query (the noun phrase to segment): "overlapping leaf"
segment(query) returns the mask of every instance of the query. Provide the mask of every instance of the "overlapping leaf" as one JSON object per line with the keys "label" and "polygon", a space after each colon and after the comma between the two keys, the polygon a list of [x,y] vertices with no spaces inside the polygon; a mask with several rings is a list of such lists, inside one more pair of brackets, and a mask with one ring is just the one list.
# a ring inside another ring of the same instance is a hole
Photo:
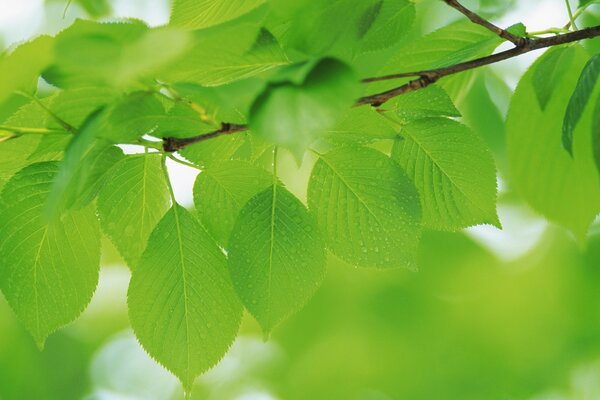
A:
{"label": "overlapping leaf", "polygon": [[236,290],[245,307],[259,322],[264,332],[268,334],[277,324],[304,305],[312,296],[324,277],[325,269],[325,254],[324,245],[315,221],[303,204],[288,191],[276,183],[253,197],[242,209],[233,229],[229,243],[229,269]]}
{"label": "overlapping leaf", "polygon": [[146,247],[150,234],[169,207],[169,193],[161,167],[161,160],[159,154],[146,154],[127,157],[115,165],[112,179],[104,186],[99,194],[97,208],[102,229],[110,238],[132,270],[136,266],[142,253]]}
{"label": "overlapping leaf", "polygon": [[267,188],[272,182],[272,176],[263,169],[247,162],[236,160],[216,164],[210,167],[204,168],[197,178],[194,187],[194,202],[202,223],[221,245],[227,246],[229,237],[237,217],[240,211],[250,198]]}
{"label": "overlapping leaf", "polygon": [[455,121],[444,118],[429,118],[413,122],[403,127],[400,138],[395,142],[392,154],[415,184],[419,192],[423,211],[423,224],[429,228],[441,230],[454,230],[478,224],[489,224],[499,226],[499,221],[496,212],[496,170],[491,153],[483,141],[467,127]]}

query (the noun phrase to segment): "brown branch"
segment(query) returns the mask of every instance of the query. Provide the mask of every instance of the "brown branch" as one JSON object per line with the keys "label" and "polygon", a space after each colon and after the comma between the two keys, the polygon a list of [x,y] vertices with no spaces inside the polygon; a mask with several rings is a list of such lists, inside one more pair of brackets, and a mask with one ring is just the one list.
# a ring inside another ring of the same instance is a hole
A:
{"label": "brown branch", "polygon": [[492,64],[518,56],[535,50],[579,41],[581,40],[600,36],[600,26],[596,26],[569,33],[527,41],[523,46],[517,47],[481,58],[441,68],[416,72],[387,75],[373,78],[369,78],[363,81],[370,82],[403,78],[409,76],[420,76],[420,78],[411,81],[398,87],[379,93],[363,97],[357,100],[355,104],[357,106],[369,104],[373,106],[379,106],[392,98],[408,92],[424,88],[435,82],[443,77]]}
{"label": "brown branch", "polygon": [[[364,83],[410,77],[419,77],[400,86],[383,92],[361,97],[355,102],[355,106],[370,105],[377,107],[399,95],[424,88],[444,77],[485,66],[516,57],[535,50],[579,41],[600,36],[600,25],[576,31],[551,37],[528,40],[522,45],[505,51],[469,61],[436,69],[388,75],[364,79]],[[167,152],[172,152],[180,150],[189,145],[220,136],[248,130],[248,125],[223,123],[220,129],[206,134],[188,138],[163,138],[163,149]]]}
{"label": "brown branch", "polygon": [[189,145],[197,143],[220,136],[232,134],[238,132],[245,131],[248,129],[248,125],[228,123],[222,123],[220,129],[204,134],[187,138],[179,138],[171,137],[163,138],[163,149],[167,152],[173,152],[178,151]]}
{"label": "brown branch", "polygon": [[457,10],[464,15],[470,20],[474,23],[482,26],[504,39],[511,42],[518,47],[526,45],[527,40],[526,38],[515,35],[511,33],[506,30],[499,27],[472,11],[466,8],[456,0],[442,0],[451,7]]}

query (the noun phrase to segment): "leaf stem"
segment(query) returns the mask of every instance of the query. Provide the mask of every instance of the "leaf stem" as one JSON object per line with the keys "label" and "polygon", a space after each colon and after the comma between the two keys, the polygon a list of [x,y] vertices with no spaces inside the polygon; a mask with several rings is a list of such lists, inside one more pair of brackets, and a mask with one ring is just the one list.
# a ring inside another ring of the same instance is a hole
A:
{"label": "leaf stem", "polygon": [[565,3],[567,10],[570,22],[570,26],[575,30],[577,30],[578,29],[575,22],[575,18],[572,11],[569,0],[565,0]]}
{"label": "leaf stem", "polygon": [[51,110],[41,101],[36,97],[29,94],[23,91],[17,91],[16,93],[28,98],[34,102],[50,115],[51,117],[63,127],[63,129],[73,134],[77,134],[77,129],[61,118]]}
{"label": "leaf stem", "polygon": [[21,127],[5,125],[0,125],[0,130],[4,131],[8,131],[19,135],[24,134],[39,134],[60,133],[64,133],[63,130],[44,128],[37,128]]}

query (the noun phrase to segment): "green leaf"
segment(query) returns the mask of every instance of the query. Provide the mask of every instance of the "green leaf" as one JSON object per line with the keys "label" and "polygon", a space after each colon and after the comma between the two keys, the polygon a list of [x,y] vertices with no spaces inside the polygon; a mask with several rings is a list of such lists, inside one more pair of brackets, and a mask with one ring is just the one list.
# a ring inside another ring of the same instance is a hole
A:
{"label": "green leaf", "polygon": [[431,85],[423,89],[410,92],[398,97],[385,105],[387,111],[394,111],[397,119],[401,124],[406,124],[412,121],[429,117],[461,117],[460,113],[456,108],[445,90],[436,85]]}
{"label": "green leaf", "polygon": [[570,73],[566,67],[570,65],[575,53],[572,46],[567,47],[559,47],[549,50],[546,55],[540,62],[533,75],[533,87],[541,109],[544,110],[553,93],[557,82],[562,79],[565,74]]}
{"label": "green leaf", "polygon": [[135,268],[146,246],[149,237],[153,229],[169,208],[169,192],[161,167],[161,157],[157,154],[129,155],[116,164],[113,177],[101,190],[98,197],[97,209],[102,229],[115,245],[131,269]]}
{"label": "green leaf", "polygon": [[89,302],[96,287],[99,269],[100,245],[99,227],[92,207],[65,214],[62,219],[47,223],[42,214],[43,206],[59,167],[52,161],[28,166],[15,175],[5,186],[0,197],[0,266],[0,288],[17,316],[31,333],[39,347],[43,347],[46,337],[60,327],[74,320],[84,309]]}
{"label": "green leaf", "polygon": [[379,0],[372,4],[368,11],[361,17],[360,33],[365,32],[360,39],[361,52],[370,52],[384,49],[390,47],[398,42],[408,31],[412,26],[415,16],[415,8],[413,3],[409,1],[387,0]]}
{"label": "green leaf", "polygon": [[354,265],[364,267],[389,268],[402,267],[416,269],[416,255],[421,232],[421,211],[416,189],[397,163],[378,151],[369,148],[343,147],[321,156],[313,168],[308,187],[308,202],[310,210],[316,215],[318,223],[325,235],[328,248],[337,256]]}
{"label": "green leaf", "polygon": [[441,28],[419,39],[410,41],[395,52],[396,56],[392,57],[381,70],[382,74],[402,72],[410,72],[443,67],[489,54],[503,41],[498,36],[486,29],[469,21],[461,21]]}
{"label": "green leaf", "polygon": [[258,97],[252,108],[250,116],[250,127],[254,133],[268,141],[288,148],[295,156],[299,160],[307,147],[314,141],[318,133],[332,127],[348,108],[352,105],[356,92],[357,83],[351,69],[342,62],[332,59],[323,59],[312,68],[301,84],[290,81],[273,83]]}
{"label": "green leaf", "polygon": [[129,317],[135,334],[146,351],[154,358],[179,378],[188,392],[191,388],[195,377],[217,363],[224,355],[236,336],[242,316],[242,310],[228,275],[225,257],[193,215],[176,203],[165,215],[152,232],[146,248],[137,267],[132,274],[128,294]]}
{"label": "green leaf", "polygon": [[245,161],[234,160],[220,163],[211,167],[204,168],[197,178],[194,187],[194,202],[202,223],[221,245],[227,247],[228,240],[239,212],[248,200],[271,185],[273,177],[263,169]]}
{"label": "green leaf", "polygon": [[145,92],[135,92],[125,96],[106,110],[103,129],[97,135],[115,143],[124,143],[133,142],[145,134],[151,133],[166,117],[166,112],[163,105],[156,97],[149,93]]}
{"label": "green leaf", "polygon": [[15,90],[23,90],[29,92],[34,92],[37,87],[37,79],[44,69],[53,61],[54,57],[53,47],[54,39],[48,36],[41,36],[29,42],[25,43],[16,48],[12,53],[0,55],[0,76],[4,77],[0,81],[0,104],[10,97]]}
{"label": "green leaf", "polygon": [[[33,128],[46,128],[54,130],[61,130],[66,132],[64,127],[55,118],[51,116],[48,110],[70,125],[76,128],[80,128],[83,123],[92,112],[101,107],[114,101],[117,97],[117,92],[111,89],[95,87],[87,87],[60,91],[53,94],[38,101],[31,101],[23,106],[7,120],[6,125]],[[42,105],[47,109],[45,110]]]}
{"label": "green leaf", "polygon": [[365,0],[358,2],[351,0],[319,0],[295,2],[287,0],[270,0],[277,18],[272,18],[268,25],[280,32],[278,36],[287,47],[293,48],[311,56],[333,56],[350,62],[356,54],[381,50],[393,45],[403,38],[410,28],[415,17],[414,4],[405,0]]}
{"label": "green leaf", "polygon": [[592,148],[594,157],[596,164],[597,170],[600,175],[600,95],[596,98],[596,103],[594,108],[592,126]]}
{"label": "green leaf", "polygon": [[246,140],[246,136],[242,133],[238,133],[234,135],[221,136],[210,140],[202,141],[186,147],[179,153],[183,156],[197,165],[206,167],[214,164],[218,164],[224,161],[231,160]]}
{"label": "green leaf", "polygon": [[342,118],[338,124],[322,133],[318,135],[331,144],[365,144],[384,139],[394,139],[396,136],[396,132],[392,127],[390,123],[372,107],[360,107],[349,110],[346,115]]}
{"label": "green leaf", "polygon": [[33,135],[27,135],[25,136],[17,137],[0,142],[0,191],[4,185],[13,175],[32,162],[28,160],[29,157],[40,141],[40,137]]}
{"label": "green leaf", "polygon": [[207,86],[216,86],[257,75],[271,69],[288,63],[287,58],[280,47],[277,41],[270,32],[263,28],[259,28],[259,21],[240,22],[234,25],[228,24],[198,31],[193,33],[193,46],[174,63],[157,75],[160,79],[166,82],[185,82],[196,83]]}
{"label": "green leaf", "polygon": [[[600,188],[598,184],[598,175],[594,163],[591,146],[591,107],[584,111],[580,122],[575,130],[573,145],[574,158],[564,151],[561,141],[561,127],[568,101],[565,96],[553,96],[543,111],[532,105],[537,102],[532,80],[536,70],[549,53],[545,53],[528,71],[522,78],[512,99],[507,119],[507,144],[510,174],[512,185],[522,197],[534,209],[550,220],[559,223],[572,230],[580,241],[584,241],[589,226],[600,209]],[[581,47],[575,46],[573,59],[566,67],[569,72],[555,85],[555,93],[571,93],[576,85],[577,77],[588,58],[585,51]]]}
{"label": "green leaf", "polygon": [[482,139],[467,127],[455,121],[444,118],[431,118],[413,122],[402,128],[401,137],[395,142],[392,153],[394,157],[404,169],[419,191],[423,213],[423,224],[429,228],[439,230],[456,230],[478,224],[489,224],[500,227],[496,211],[496,171],[492,155]]}
{"label": "green leaf", "polygon": [[230,273],[236,290],[245,307],[256,318],[266,335],[281,321],[302,307],[312,296],[324,278],[326,261],[324,246],[315,221],[303,204],[282,186],[275,184],[255,196],[243,207],[232,231],[228,253]]}
{"label": "green leaf", "polygon": [[49,82],[59,87],[109,86],[127,87],[135,84],[174,61],[187,50],[190,43],[190,36],[186,33],[173,28],[162,27],[151,29],[139,21],[112,23],[102,23],[79,20],[56,36],[55,52],[56,56],[54,64],[44,72],[44,78]]}
{"label": "green leaf", "polygon": [[175,0],[172,7],[170,25],[181,27],[192,30],[205,28],[223,23],[234,19],[251,11],[257,7],[265,3],[265,0]]}
{"label": "green leaf", "polygon": [[98,110],[89,117],[80,130],[69,143],[65,151],[64,159],[59,172],[52,186],[45,209],[46,216],[50,219],[57,217],[66,210],[73,207],[77,208],[92,200],[108,177],[112,166],[121,158],[122,152],[116,151],[110,142],[97,138],[102,130],[104,115],[103,110]]}
{"label": "green leaf", "polygon": [[600,54],[597,54],[589,60],[582,71],[574,91],[570,99],[565,115],[563,124],[562,139],[564,148],[573,156],[573,133],[585,109],[591,95],[594,90],[597,81],[600,75]]}

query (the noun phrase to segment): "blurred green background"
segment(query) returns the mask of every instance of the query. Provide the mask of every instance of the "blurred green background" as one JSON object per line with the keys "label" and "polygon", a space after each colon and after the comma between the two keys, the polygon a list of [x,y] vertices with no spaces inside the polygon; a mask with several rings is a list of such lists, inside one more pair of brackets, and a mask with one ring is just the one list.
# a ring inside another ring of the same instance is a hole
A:
{"label": "blurred green background", "polygon": [[[600,400],[600,223],[594,225],[587,247],[581,248],[567,232],[536,217],[513,194],[503,179],[503,119],[512,88],[533,56],[503,64],[473,77],[468,93],[454,98],[467,123],[483,136],[494,150],[500,171],[501,193],[499,211],[504,231],[479,226],[462,233],[426,232],[420,248],[420,272],[359,270],[331,257],[326,282],[304,309],[275,330],[268,342],[262,339],[258,325],[246,315],[238,339],[221,363],[196,381],[192,399],[243,400],[300,399],[415,400],[458,399]],[[95,297],[83,316],[48,339],[46,347],[41,353],[0,296],[0,400],[85,400],[179,399],[183,396],[177,380],[148,357],[137,343],[128,326],[126,296],[129,273],[109,242],[104,240],[101,279]],[[161,0],[116,0],[94,9],[95,1],[74,1],[63,19],[65,1],[0,0],[0,42],[6,46],[40,32],[54,32],[89,13],[99,16],[136,16],[157,25],[168,20],[168,2]],[[536,30],[559,24],[565,19],[564,0],[525,1],[483,0],[464,3],[498,17],[506,25],[521,21]],[[438,0],[418,1],[420,19],[416,31],[425,32],[461,16],[449,12]],[[282,170],[284,182],[301,197],[307,170],[296,170],[290,159],[290,171]],[[190,205],[192,171],[173,169],[182,203]],[[585,24],[599,22],[594,9]]]}

